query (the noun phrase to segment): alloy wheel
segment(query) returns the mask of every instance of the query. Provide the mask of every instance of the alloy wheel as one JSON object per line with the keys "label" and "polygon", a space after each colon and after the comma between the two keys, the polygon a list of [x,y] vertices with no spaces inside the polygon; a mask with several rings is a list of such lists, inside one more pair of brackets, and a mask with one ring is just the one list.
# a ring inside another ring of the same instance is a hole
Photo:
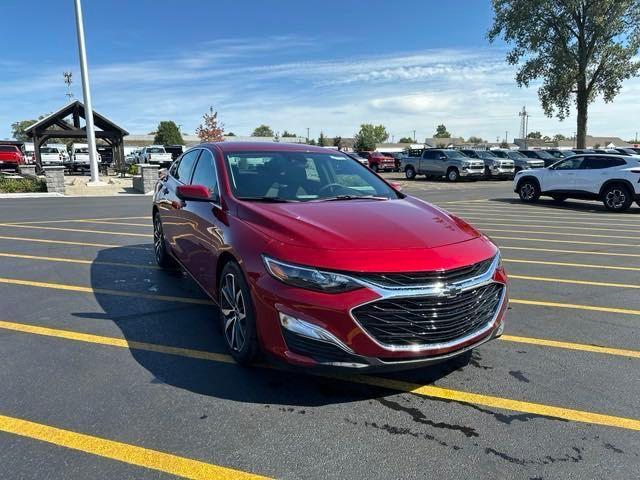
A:
{"label": "alloy wheel", "polygon": [[244,345],[246,337],[246,306],[244,297],[241,289],[233,273],[227,273],[224,278],[221,290],[220,306],[222,314],[224,318],[223,328],[226,342],[233,351],[241,351]]}
{"label": "alloy wheel", "polygon": [[153,222],[154,248],[154,252],[158,263],[161,263],[165,249],[164,242],[164,237],[161,223],[157,215],[156,215]]}
{"label": "alloy wheel", "polygon": [[525,200],[530,200],[534,198],[535,194],[535,188],[532,184],[528,183],[526,183],[520,188],[522,198]]}
{"label": "alloy wheel", "polygon": [[607,192],[605,199],[607,206],[611,208],[616,210],[622,208],[626,201],[626,193],[620,189],[615,188]]}

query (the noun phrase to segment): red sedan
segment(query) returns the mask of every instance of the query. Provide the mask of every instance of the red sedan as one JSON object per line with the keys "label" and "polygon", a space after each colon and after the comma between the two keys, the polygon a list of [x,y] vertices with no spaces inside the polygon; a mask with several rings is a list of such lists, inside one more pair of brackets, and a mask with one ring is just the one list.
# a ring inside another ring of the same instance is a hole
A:
{"label": "red sedan", "polygon": [[17,146],[13,145],[4,145],[0,144],[0,168],[8,167],[16,169],[20,165],[25,164],[25,159],[21,150]]}
{"label": "red sedan", "polygon": [[507,278],[497,248],[488,238],[462,220],[426,202],[402,194],[357,161],[341,153],[305,145],[227,142],[198,145],[178,158],[156,188],[153,207],[154,247],[158,265],[167,268],[183,267],[220,307],[223,338],[238,363],[249,364],[260,350],[295,365],[346,367],[359,370],[412,368],[445,360],[463,353],[501,334],[507,303]]}

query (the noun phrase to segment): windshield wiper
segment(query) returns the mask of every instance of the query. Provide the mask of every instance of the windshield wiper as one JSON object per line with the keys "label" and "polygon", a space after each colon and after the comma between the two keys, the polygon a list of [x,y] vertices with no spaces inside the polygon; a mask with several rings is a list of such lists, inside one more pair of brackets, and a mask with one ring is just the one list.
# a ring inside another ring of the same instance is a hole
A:
{"label": "windshield wiper", "polygon": [[298,200],[285,199],[280,197],[272,197],[265,196],[261,197],[236,197],[240,200],[247,201],[251,201],[271,203],[285,203],[298,202]]}
{"label": "windshield wiper", "polygon": [[337,195],[339,196],[325,198],[318,201],[339,201],[358,200],[362,199],[369,200],[389,200],[389,198],[387,197],[371,195],[357,196],[359,195]]}

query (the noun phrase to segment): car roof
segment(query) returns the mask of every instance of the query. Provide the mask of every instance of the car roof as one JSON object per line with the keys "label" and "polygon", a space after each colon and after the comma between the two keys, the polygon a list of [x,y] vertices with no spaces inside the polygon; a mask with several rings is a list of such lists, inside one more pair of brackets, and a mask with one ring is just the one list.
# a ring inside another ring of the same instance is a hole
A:
{"label": "car roof", "polygon": [[215,148],[224,153],[233,152],[272,151],[303,152],[314,152],[319,153],[338,152],[338,150],[304,144],[299,144],[276,142],[232,142],[223,141],[225,142],[205,143],[197,146],[204,147]]}

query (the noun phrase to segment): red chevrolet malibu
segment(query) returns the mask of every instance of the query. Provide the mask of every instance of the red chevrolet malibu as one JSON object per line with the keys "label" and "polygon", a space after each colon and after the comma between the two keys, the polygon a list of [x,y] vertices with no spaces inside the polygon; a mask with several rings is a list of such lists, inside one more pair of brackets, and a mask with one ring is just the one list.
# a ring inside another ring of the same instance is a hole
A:
{"label": "red chevrolet malibu", "polygon": [[507,279],[495,244],[461,219],[423,201],[403,194],[355,160],[337,151],[305,145],[224,142],[198,145],[178,158],[156,188],[153,207],[154,247],[158,265],[167,268],[183,267],[219,306],[224,340],[233,357],[241,364],[250,363],[260,350],[294,365],[344,367],[359,370],[413,368],[452,358],[500,335],[507,306]]}

